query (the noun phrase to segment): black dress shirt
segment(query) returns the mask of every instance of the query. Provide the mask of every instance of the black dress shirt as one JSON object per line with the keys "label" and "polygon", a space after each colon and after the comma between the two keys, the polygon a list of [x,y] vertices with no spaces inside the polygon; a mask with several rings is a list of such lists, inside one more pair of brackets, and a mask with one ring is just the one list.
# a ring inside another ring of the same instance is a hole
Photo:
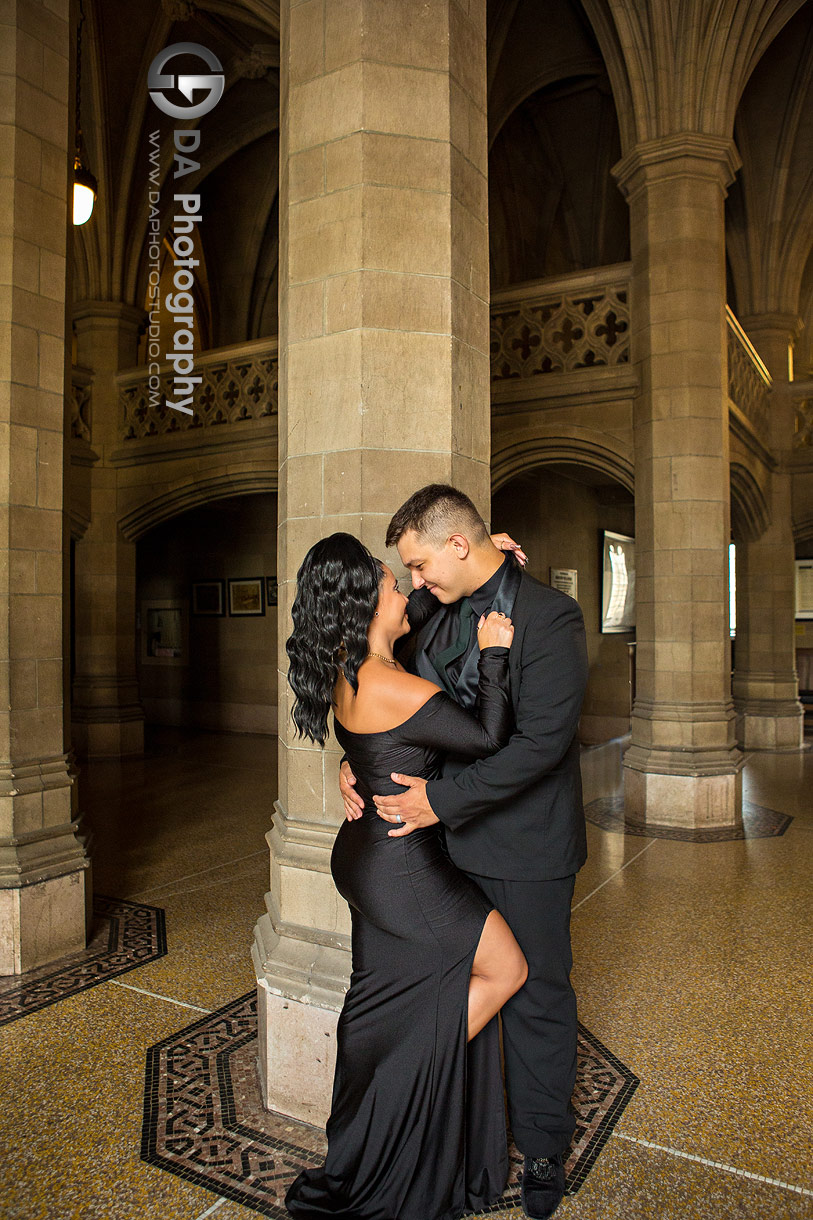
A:
{"label": "black dress shirt", "polygon": [[[472,630],[469,644],[465,652],[446,667],[446,675],[454,685],[459,677],[465,663],[476,644],[476,627],[481,615],[488,612],[502,580],[506,559],[504,557],[501,565],[486,582],[469,597],[474,613],[472,621]],[[459,628],[459,616],[460,600],[447,607],[446,612],[432,643],[432,658],[436,657],[456,640]]]}

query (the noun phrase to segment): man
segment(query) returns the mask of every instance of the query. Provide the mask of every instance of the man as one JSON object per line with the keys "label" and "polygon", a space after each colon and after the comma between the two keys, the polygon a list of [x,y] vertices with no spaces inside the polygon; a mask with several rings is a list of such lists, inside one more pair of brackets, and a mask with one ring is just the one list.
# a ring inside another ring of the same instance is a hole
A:
{"label": "man", "polygon": [[[477,622],[482,612],[499,611],[513,619],[515,633],[508,666],[516,728],[508,745],[494,756],[468,766],[450,757],[439,780],[428,781],[398,774],[392,778],[407,788],[398,796],[374,798],[381,817],[400,826],[389,832],[394,838],[441,821],[452,860],[475,880],[509,924],[529,963],[529,981],[501,1010],[509,1116],[516,1145],[523,1154],[522,1203],[527,1215],[538,1220],[553,1215],[564,1193],[563,1157],[575,1127],[570,1101],[576,1074],[576,1000],[571,984],[570,909],[576,874],[587,856],[576,731],[588,673],[583,619],[577,601],[534,580],[494,545],[472,501],[453,486],[433,484],[419,490],[396,512],[387,530],[386,545],[396,547],[414,582],[408,617],[418,628],[413,666],[419,674],[441,685],[465,707],[474,708],[477,692]],[[349,817],[358,816],[359,799],[353,791],[354,777],[345,761],[340,785]]]}

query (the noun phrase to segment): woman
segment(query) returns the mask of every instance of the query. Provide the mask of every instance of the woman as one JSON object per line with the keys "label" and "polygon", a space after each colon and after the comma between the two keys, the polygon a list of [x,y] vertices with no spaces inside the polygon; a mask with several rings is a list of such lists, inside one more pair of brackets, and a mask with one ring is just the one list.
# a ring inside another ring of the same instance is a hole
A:
{"label": "woman", "polygon": [[509,619],[493,613],[478,623],[480,719],[476,720],[433,684],[405,672],[393,655],[396,641],[409,632],[406,602],[391,571],[350,534],[336,533],[313,546],[301,566],[292,614],[295,629],[288,641],[289,679],[296,698],[292,716],[301,734],[324,745],[331,706],[337,740],[345,750],[366,803],[362,818],[341,824],[330,863],[336,886],[351,906],[353,971],[337,1031],[337,1060],[325,1166],[299,1174],[285,1201],[294,1217],[342,1217],[354,1220],[455,1220],[465,1209],[480,1210],[501,1196],[508,1172],[495,1013],[526,981],[526,962],[507,924],[474,883],[450,864],[436,825],[396,839],[376,813],[371,794],[397,791],[391,771],[434,777],[446,752],[473,759],[499,750],[512,731],[506,660],[514,631]]}

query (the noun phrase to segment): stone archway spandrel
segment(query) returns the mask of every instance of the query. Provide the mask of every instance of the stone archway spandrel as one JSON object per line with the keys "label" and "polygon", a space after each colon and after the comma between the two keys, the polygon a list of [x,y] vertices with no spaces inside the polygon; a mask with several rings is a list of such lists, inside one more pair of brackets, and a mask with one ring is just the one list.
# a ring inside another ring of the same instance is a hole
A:
{"label": "stone archway spandrel", "polygon": [[555,425],[535,425],[511,430],[494,437],[492,457],[492,493],[498,490],[516,476],[541,465],[563,462],[568,462],[594,469],[610,476],[630,491],[634,492],[634,463],[631,437],[628,445],[616,437],[597,430],[580,427],[563,428]]}
{"label": "stone archway spandrel", "polygon": [[157,493],[154,484],[122,489],[119,494],[118,526],[124,538],[135,542],[155,526],[179,514],[213,501],[235,496],[278,492],[279,481],[277,468],[268,466],[260,469],[221,473],[207,477],[179,479],[167,485]]}

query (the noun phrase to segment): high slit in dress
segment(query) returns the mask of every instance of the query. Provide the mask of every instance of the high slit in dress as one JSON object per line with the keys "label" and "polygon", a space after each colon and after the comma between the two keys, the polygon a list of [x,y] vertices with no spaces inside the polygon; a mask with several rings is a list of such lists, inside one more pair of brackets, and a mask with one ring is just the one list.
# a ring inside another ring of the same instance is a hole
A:
{"label": "high slit in dress", "polygon": [[403,791],[389,776],[393,772],[435,779],[447,752],[469,760],[488,755],[506,743],[511,730],[506,648],[491,648],[481,651],[478,720],[440,690],[403,724],[384,732],[356,735],[335,721],[336,736],[345,751],[365,804],[362,818],[342,823],[332,851],[331,869],[338,890],[350,905],[352,926],[352,975],[337,1029],[337,1059],[325,1165],[300,1173],[285,1198],[293,1217],[340,1217],[351,1220],[455,1220],[466,1210],[481,1210],[502,1195],[508,1171],[503,1095],[496,1019],[467,1045],[468,987],[472,964],[486,918],[493,908],[477,885],[456,868],[447,856],[438,824],[397,839],[387,837],[392,825],[377,816],[371,795]]}

